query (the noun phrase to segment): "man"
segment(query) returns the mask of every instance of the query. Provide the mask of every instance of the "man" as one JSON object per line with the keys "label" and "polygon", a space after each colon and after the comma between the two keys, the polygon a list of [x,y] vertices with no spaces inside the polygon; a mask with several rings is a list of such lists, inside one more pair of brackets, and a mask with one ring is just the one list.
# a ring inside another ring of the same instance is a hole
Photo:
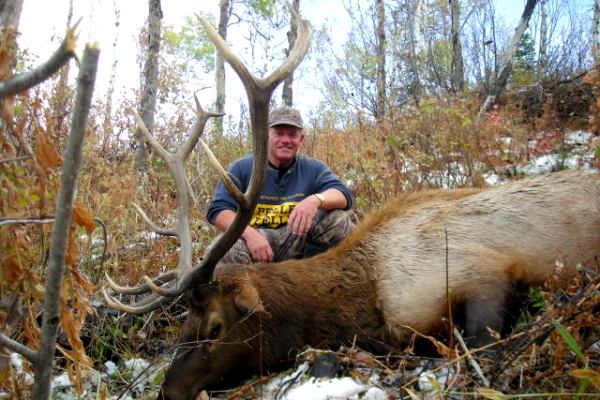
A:
{"label": "man", "polygon": [[[308,256],[337,244],[354,228],[348,212],[352,205],[351,193],[323,162],[297,153],[305,139],[302,119],[298,110],[286,106],[272,110],[269,119],[268,152],[268,166],[262,191],[250,223],[237,242],[222,259],[221,262],[236,263],[269,262]],[[207,220],[221,231],[225,231],[233,221],[238,205],[220,181],[207,211]],[[228,172],[239,189],[244,193],[249,183],[253,159],[250,154],[237,160],[229,167]]]}

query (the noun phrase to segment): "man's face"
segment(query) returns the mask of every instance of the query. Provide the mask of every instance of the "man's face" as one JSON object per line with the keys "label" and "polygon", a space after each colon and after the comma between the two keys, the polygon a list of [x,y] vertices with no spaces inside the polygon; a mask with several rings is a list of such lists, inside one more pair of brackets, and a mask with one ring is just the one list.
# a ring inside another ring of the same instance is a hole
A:
{"label": "man's face", "polygon": [[304,140],[304,135],[302,130],[294,126],[286,125],[277,125],[269,129],[269,160],[275,167],[285,167],[291,164],[295,157],[300,146]]}

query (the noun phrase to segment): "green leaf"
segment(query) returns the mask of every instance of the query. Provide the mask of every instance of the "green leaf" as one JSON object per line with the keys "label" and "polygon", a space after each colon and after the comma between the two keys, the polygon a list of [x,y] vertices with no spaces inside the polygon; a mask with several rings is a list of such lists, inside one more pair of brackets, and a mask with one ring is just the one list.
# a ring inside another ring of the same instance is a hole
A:
{"label": "green leaf", "polygon": [[158,385],[162,383],[164,379],[164,371],[160,371],[152,377],[151,382],[154,385]]}

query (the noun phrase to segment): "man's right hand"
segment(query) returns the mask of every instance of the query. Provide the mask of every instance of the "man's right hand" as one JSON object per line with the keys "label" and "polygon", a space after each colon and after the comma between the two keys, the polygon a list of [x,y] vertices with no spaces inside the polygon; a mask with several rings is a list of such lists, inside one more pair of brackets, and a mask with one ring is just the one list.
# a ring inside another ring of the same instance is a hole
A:
{"label": "man's right hand", "polygon": [[251,227],[247,227],[242,236],[248,248],[253,261],[256,262],[272,262],[274,257],[272,249],[266,237],[257,230]]}

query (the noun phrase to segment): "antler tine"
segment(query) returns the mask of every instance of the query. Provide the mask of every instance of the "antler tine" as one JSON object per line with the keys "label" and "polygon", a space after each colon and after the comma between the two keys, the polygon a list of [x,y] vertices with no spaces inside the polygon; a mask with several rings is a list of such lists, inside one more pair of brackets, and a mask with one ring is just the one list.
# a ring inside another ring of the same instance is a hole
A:
{"label": "antler tine", "polygon": [[234,183],[229,176],[226,171],[219,162],[206,143],[200,138],[199,143],[206,153],[211,164],[218,172],[224,185],[228,191],[242,207],[247,207],[246,200],[245,196],[241,192]]}
{"label": "antler tine", "polygon": [[243,83],[248,98],[251,120],[251,130],[253,137],[253,144],[254,158],[250,182],[247,190],[244,195],[245,201],[238,204],[238,210],[232,224],[213,246],[210,252],[205,255],[201,263],[185,275],[181,276],[179,287],[184,290],[190,287],[195,283],[205,283],[210,281],[215,267],[219,260],[238,239],[249,222],[263,184],[267,163],[268,119],[270,101],[274,90],[301,62],[308,50],[311,36],[311,30],[309,22],[301,19],[298,13],[292,12],[293,17],[298,27],[298,35],[293,49],[284,63],[266,78],[262,79],[254,77],[211,25],[205,19],[197,15],[199,21],[223,57],[232,67]]}
{"label": "antler tine", "polygon": [[107,293],[105,288],[101,288],[102,294],[106,303],[109,307],[122,312],[133,314],[143,314],[149,312],[158,308],[164,304],[171,301],[170,297],[159,296],[154,294],[137,303],[129,304],[124,304]]}
{"label": "antler tine", "polygon": [[189,138],[181,147],[177,153],[171,153],[161,146],[148,130],[140,116],[134,110],[133,113],[139,127],[150,144],[165,160],[175,181],[178,205],[178,217],[176,227],[172,229],[163,229],[154,224],[139,206],[132,204],[148,225],[156,232],[162,235],[176,236],[180,242],[180,255],[177,270],[163,275],[153,280],[147,278],[146,283],[132,287],[124,287],[117,284],[106,273],[107,283],[115,292],[123,294],[141,294],[153,291],[158,296],[152,297],[152,301],[127,305],[107,295],[103,288],[104,297],[109,306],[124,312],[139,313],[146,312],[161,305],[170,299],[161,299],[161,296],[174,296],[181,292],[176,283],[172,288],[163,287],[165,283],[175,280],[178,275],[190,269],[192,265],[192,242],[189,224],[189,188],[185,174],[184,163],[199,139],[209,118],[221,115],[220,114],[205,112],[195,95],[196,109],[196,119]]}
{"label": "antler tine", "polygon": [[[150,292],[152,290],[148,284],[142,284],[135,286],[131,287],[127,286],[121,286],[116,283],[110,276],[106,271],[105,273],[105,278],[108,286],[114,291],[120,294],[129,295],[138,295]],[[159,284],[163,284],[167,283],[171,281],[177,277],[176,271],[170,271],[153,279],[152,282],[154,285]]]}

